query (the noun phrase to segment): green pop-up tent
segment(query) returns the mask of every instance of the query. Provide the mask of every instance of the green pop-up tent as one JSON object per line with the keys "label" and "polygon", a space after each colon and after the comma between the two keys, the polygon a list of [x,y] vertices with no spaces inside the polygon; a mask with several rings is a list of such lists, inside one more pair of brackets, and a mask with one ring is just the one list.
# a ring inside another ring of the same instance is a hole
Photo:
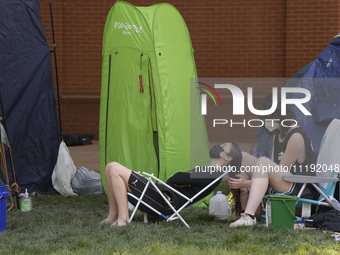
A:
{"label": "green pop-up tent", "polygon": [[209,144],[204,119],[200,112],[200,95],[195,82],[191,82],[192,78],[197,78],[192,46],[189,33],[185,23],[179,12],[170,4],[156,4],[149,7],[136,7],[128,3],[117,1],[109,12],[104,29],[102,58],[102,80],[100,114],[99,142],[100,146],[100,168],[104,189],[105,185],[104,169],[107,163],[114,161],[118,162],[136,171],[142,171],[153,173],[161,179],[165,180],[178,171],[187,171],[195,166],[209,164]]}

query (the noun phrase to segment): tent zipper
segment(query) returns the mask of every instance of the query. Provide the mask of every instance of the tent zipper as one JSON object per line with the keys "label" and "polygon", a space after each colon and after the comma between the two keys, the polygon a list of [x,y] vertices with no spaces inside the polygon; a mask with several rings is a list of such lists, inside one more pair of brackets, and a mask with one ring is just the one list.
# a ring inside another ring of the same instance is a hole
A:
{"label": "tent zipper", "polygon": [[142,75],[142,62],[143,52],[140,56],[140,73],[139,77],[140,89],[140,93],[143,93],[144,92],[143,88]]}
{"label": "tent zipper", "polygon": [[109,55],[109,63],[108,80],[107,97],[107,102],[106,115],[106,119],[105,136],[105,166],[108,162],[107,161],[107,137],[108,123],[108,119],[109,103],[110,82],[111,68],[111,55]]}
{"label": "tent zipper", "polygon": [[[151,113],[151,119],[153,132],[156,137],[154,136],[155,141],[153,141],[157,143],[157,149],[155,146],[155,150],[158,164],[158,170],[157,177],[159,177],[160,173],[160,167],[159,148],[159,144],[158,127],[157,114],[156,107],[157,109],[156,104],[154,92],[154,83],[153,78],[151,60],[149,56],[148,58],[148,74],[150,90]],[[153,114],[153,110],[155,114],[155,119],[153,120],[152,118]]]}

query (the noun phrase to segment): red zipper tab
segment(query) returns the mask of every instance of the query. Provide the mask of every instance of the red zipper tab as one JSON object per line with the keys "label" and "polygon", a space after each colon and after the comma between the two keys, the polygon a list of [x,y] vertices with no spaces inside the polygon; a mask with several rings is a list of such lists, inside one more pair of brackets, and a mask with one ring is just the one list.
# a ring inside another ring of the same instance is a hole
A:
{"label": "red zipper tab", "polygon": [[143,87],[142,79],[142,75],[139,75],[140,87],[140,93],[143,93],[144,92]]}

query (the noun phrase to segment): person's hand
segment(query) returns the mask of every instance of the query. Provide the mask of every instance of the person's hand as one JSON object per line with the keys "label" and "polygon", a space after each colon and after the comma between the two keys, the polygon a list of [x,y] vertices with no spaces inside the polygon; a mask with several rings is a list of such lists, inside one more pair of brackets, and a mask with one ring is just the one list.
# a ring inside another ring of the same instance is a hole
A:
{"label": "person's hand", "polygon": [[227,182],[230,188],[234,189],[238,189],[247,188],[251,186],[251,180],[249,180],[245,179],[242,175],[239,174],[235,176],[240,178],[238,179],[228,177]]}

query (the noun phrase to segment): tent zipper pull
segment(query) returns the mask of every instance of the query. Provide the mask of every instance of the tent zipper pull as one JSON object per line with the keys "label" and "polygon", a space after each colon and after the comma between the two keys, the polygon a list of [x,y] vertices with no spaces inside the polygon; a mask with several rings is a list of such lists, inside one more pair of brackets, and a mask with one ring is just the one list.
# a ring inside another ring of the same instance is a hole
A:
{"label": "tent zipper pull", "polygon": [[142,79],[142,75],[139,75],[140,87],[140,93],[143,93],[144,92],[143,88]]}
{"label": "tent zipper pull", "polygon": [[[143,87],[142,79],[142,75],[140,73],[139,77],[140,87],[140,93],[143,93],[144,92]],[[140,70],[142,74],[142,60],[143,54],[141,54],[140,57]]]}

